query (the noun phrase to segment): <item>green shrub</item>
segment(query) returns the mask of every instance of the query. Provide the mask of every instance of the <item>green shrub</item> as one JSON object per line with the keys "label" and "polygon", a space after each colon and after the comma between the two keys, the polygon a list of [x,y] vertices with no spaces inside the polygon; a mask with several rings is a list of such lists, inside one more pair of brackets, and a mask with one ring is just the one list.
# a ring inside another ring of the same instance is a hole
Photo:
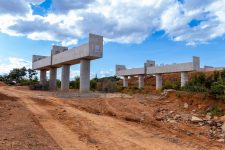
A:
{"label": "green shrub", "polygon": [[60,88],[61,86],[61,81],[57,79],[56,84],[57,88]]}
{"label": "green shrub", "polygon": [[225,91],[225,84],[222,82],[216,82],[212,84],[211,89],[211,93],[214,95],[223,95]]}
{"label": "green shrub", "polygon": [[76,79],[72,81],[70,81],[70,88],[73,89],[79,89],[80,87],[80,77],[78,76],[74,78]]}
{"label": "green shrub", "polygon": [[212,107],[205,112],[207,113],[211,113],[213,117],[214,116],[221,116],[225,115],[224,111],[216,106],[214,106]]}
{"label": "green shrub", "polygon": [[49,84],[47,83],[44,85],[42,85],[38,83],[31,85],[28,87],[32,90],[49,90]]}
{"label": "green shrub", "polygon": [[196,92],[206,92],[210,89],[207,89],[206,84],[207,82],[205,74],[200,72],[201,73],[196,73],[193,77],[182,89],[187,91]]}
{"label": "green shrub", "polygon": [[90,89],[94,91],[97,89],[97,80],[93,79],[90,81]]}
{"label": "green shrub", "polygon": [[182,87],[180,87],[180,82],[176,81],[175,82],[167,81],[166,81],[163,87],[163,89],[173,89],[178,90]]}

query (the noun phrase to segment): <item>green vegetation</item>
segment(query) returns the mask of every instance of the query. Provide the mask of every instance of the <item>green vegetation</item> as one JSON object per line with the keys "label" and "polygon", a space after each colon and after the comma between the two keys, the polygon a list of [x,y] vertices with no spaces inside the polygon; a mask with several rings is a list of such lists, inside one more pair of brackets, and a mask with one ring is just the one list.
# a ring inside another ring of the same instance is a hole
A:
{"label": "green vegetation", "polygon": [[167,80],[164,85],[163,88],[164,89],[171,89],[187,91],[194,92],[206,92],[210,94],[212,96],[218,99],[222,99],[225,100],[225,69],[221,71],[216,71],[211,74],[207,74],[202,72],[198,72],[193,74],[190,80],[185,86],[181,88],[180,86],[180,82],[175,80],[173,81]]}
{"label": "green vegetation", "polygon": [[77,76],[73,79],[75,80],[70,81],[70,85],[69,83],[71,89],[79,89],[80,87],[79,88],[80,82],[80,78],[81,77]]}
{"label": "green vegetation", "polygon": [[9,72],[9,74],[0,75],[0,81],[1,81],[9,85],[30,85],[38,82],[37,73],[36,71],[31,69],[27,69],[24,67],[20,68],[15,68]]}
{"label": "green vegetation", "polygon": [[[96,77],[90,80],[90,89],[93,91],[111,92],[115,92],[118,91],[117,85],[116,82],[120,79],[114,76],[112,77],[97,78],[97,75]],[[79,89],[80,81],[80,77],[76,76],[74,80],[70,81],[70,88],[73,89]]]}
{"label": "green vegetation", "polygon": [[165,83],[163,87],[163,89],[171,89],[180,90],[181,86],[180,88],[180,83],[181,82],[177,81],[172,82],[167,80],[166,82],[165,80]]}
{"label": "green vegetation", "polygon": [[225,115],[225,112],[221,109],[216,106],[214,106],[212,107],[206,111],[206,113],[210,113],[212,116],[221,116]]}
{"label": "green vegetation", "polygon": [[186,85],[183,89],[182,87],[183,90],[195,92],[207,92],[209,93],[216,98],[220,99],[224,99],[225,95],[225,70],[221,71],[216,71],[212,74],[207,76],[203,73],[196,73],[193,77]]}

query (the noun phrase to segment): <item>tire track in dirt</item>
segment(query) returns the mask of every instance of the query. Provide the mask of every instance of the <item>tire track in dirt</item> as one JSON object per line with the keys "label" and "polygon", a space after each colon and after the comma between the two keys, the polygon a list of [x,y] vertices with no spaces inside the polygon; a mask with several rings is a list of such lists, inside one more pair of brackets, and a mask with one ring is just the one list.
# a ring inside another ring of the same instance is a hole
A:
{"label": "tire track in dirt", "polygon": [[[66,104],[63,101],[56,99],[54,101],[50,101],[55,104],[53,105],[58,105],[63,106],[63,107],[68,113],[68,115],[73,116],[79,116],[86,119],[91,121],[93,126],[100,132],[98,134],[94,134],[95,138],[100,140],[107,145],[107,143],[115,143],[119,144],[117,146],[123,149],[156,149],[160,150],[165,149],[165,150],[174,149],[178,149],[176,150],[183,149],[190,149],[186,147],[181,147],[176,144],[157,138],[155,138],[153,134],[143,131],[143,129],[130,125],[127,124],[119,120],[110,117],[104,116],[100,116],[83,111],[77,109]],[[36,106],[34,102],[33,102],[32,106],[37,108],[33,108],[35,111],[35,109],[39,109],[41,110],[36,110],[40,113],[42,110],[46,117],[46,115],[47,111],[51,111],[52,109],[48,107],[43,108],[39,108],[42,106]],[[26,99],[28,99],[24,102],[27,102],[29,98],[27,98],[27,96],[30,94],[26,94],[23,92],[26,95]],[[46,124],[45,124],[46,128],[52,128]],[[51,120],[51,122],[55,122],[55,120]],[[108,149],[114,149],[112,147]],[[23,91],[16,91],[18,92],[22,92]],[[31,96],[34,97],[35,95]],[[48,99],[47,96],[46,99]]]}
{"label": "tire track in dirt", "polygon": [[71,131],[68,127],[62,124],[58,121],[52,118],[52,116],[44,109],[40,106],[38,105],[32,100],[25,97],[28,94],[22,94],[25,96],[19,95],[17,95],[16,92],[11,93],[10,91],[10,94],[8,88],[7,91],[5,89],[4,92],[19,98],[31,112],[37,116],[40,123],[43,127],[52,137],[61,148],[65,150],[77,149],[78,150],[86,150],[90,149],[90,147],[81,141],[79,140],[78,136]]}

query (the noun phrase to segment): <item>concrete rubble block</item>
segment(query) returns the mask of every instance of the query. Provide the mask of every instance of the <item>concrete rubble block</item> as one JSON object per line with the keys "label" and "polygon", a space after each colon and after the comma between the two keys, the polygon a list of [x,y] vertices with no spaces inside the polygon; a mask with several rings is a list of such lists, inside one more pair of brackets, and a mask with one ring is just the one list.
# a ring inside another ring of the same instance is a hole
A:
{"label": "concrete rubble block", "polygon": [[224,134],[225,132],[225,123],[223,123],[223,126],[222,124],[221,128]]}
{"label": "concrete rubble block", "polygon": [[192,115],[191,120],[193,123],[198,123],[204,121],[200,118],[195,116],[193,116]]}

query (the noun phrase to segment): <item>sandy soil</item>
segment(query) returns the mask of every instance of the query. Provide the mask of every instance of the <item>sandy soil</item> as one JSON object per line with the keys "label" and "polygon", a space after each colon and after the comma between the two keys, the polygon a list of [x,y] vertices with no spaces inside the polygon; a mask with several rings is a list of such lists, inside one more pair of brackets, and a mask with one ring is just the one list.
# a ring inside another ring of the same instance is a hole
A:
{"label": "sandy soil", "polygon": [[[2,86],[0,89],[1,96],[0,101],[0,119],[1,123],[0,128],[0,149],[63,149],[67,150],[78,149],[107,149],[111,150],[133,149],[137,150],[144,149],[154,150],[205,149],[225,149],[225,145],[212,139],[209,139],[207,133],[210,127],[206,126],[200,126],[184,122],[165,122],[159,119],[159,109],[168,112],[179,113],[189,113],[194,109],[200,109],[206,106],[203,101],[200,108],[200,102],[194,100],[197,98],[181,99],[173,95],[161,100],[157,100],[155,96],[144,97],[142,96],[121,98],[117,96],[110,96],[106,98],[103,97],[93,98],[88,97],[84,98],[68,98],[66,99],[54,97],[52,93],[48,92],[35,91],[31,91],[25,88],[19,87],[14,87]],[[183,102],[187,102],[190,106],[187,110],[183,109]]]}

